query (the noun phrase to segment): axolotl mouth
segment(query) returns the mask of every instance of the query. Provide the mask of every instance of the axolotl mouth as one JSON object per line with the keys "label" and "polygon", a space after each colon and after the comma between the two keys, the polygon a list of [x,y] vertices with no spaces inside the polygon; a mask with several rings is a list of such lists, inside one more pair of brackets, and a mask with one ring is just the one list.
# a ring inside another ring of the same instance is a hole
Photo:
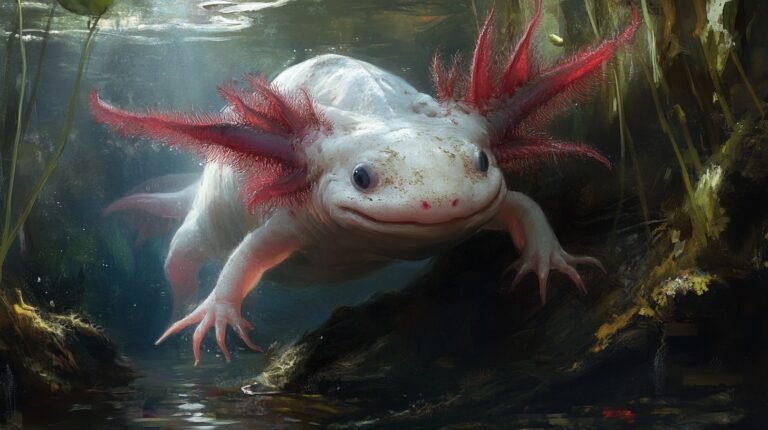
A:
{"label": "axolotl mouth", "polygon": [[369,224],[396,227],[410,227],[419,228],[430,227],[434,228],[445,227],[449,227],[463,224],[488,212],[504,198],[506,189],[504,181],[500,181],[497,191],[491,199],[480,209],[469,214],[435,222],[423,222],[406,220],[398,221],[383,220],[356,209],[342,205],[340,208],[365,224]]}

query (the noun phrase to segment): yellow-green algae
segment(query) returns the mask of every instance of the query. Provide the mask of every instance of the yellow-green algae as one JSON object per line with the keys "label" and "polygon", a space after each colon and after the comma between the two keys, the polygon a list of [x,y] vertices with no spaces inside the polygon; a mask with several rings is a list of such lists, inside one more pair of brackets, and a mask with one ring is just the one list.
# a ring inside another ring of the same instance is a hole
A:
{"label": "yellow-green algae", "polygon": [[[16,371],[20,371],[25,382],[25,391],[43,397],[47,394],[67,393],[84,388],[83,380],[93,376],[94,368],[82,369],[78,361],[78,356],[71,348],[82,338],[95,338],[106,348],[114,350],[109,341],[102,333],[75,314],[56,315],[43,312],[25,301],[21,292],[18,288],[13,295],[14,299],[8,296],[5,291],[0,291],[0,354]],[[114,380],[124,382],[130,377],[128,369],[121,364],[114,363]],[[108,369],[98,369],[110,373]]]}

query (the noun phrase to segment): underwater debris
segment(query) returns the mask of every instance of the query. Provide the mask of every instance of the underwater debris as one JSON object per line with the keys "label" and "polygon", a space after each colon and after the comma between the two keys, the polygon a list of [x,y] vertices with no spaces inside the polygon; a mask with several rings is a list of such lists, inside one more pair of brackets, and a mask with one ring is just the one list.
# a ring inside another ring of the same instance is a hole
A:
{"label": "underwater debris", "polygon": [[560,47],[564,46],[564,39],[560,36],[554,33],[550,33],[548,36],[548,39],[551,44],[555,46]]}
{"label": "underwater debris", "polygon": [[674,278],[668,278],[662,283],[658,292],[653,298],[659,306],[663,306],[667,304],[668,300],[674,298],[679,295],[687,295],[690,291],[700,296],[709,291],[709,285],[714,278],[711,274],[701,270],[693,272],[684,272]]}

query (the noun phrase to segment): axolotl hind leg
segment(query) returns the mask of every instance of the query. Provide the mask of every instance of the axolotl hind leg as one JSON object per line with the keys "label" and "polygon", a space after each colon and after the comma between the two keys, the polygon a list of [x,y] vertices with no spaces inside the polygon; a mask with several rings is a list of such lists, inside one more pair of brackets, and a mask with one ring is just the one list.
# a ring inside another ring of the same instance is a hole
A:
{"label": "axolotl hind leg", "polygon": [[573,256],[562,249],[541,208],[530,198],[519,192],[509,191],[496,220],[498,224],[502,224],[511,234],[514,244],[521,254],[520,258],[510,267],[516,271],[516,275],[512,283],[513,287],[518,283],[529,273],[533,272],[538,277],[540,294],[542,303],[546,303],[548,277],[551,270],[556,270],[568,276],[571,280],[582,292],[587,293],[584,283],[574,266],[581,264],[590,264],[596,266],[605,271],[599,260],[588,256]]}
{"label": "axolotl hind leg", "polygon": [[180,318],[192,305],[196,304],[198,288],[198,276],[201,268],[209,258],[209,253],[198,227],[196,211],[192,211],[187,217],[182,225],[173,236],[165,263],[165,270],[166,276],[172,287],[173,299],[173,318]]}
{"label": "axolotl hind leg", "polygon": [[[165,263],[165,273],[172,286],[174,315],[178,316],[187,307],[194,303],[197,297],[197,277],[201,267],[210,257],[199,231],[196,211],[190,212],[190,208],[201,183],[195,178],[194,182],[179,190],[168,192],[147,192],[132,194],[119,199],[103,210],[104,214],[122,213],[136,224],[139,230],[137,245],[149,237],[157,235],[164,230],[172,228],[172,223],[183,220],[181,227],[174,234]],[[153,188],[157,185],[177,182],[191,175],[168,175],[145,182],[142,186]]]}
{"label": "axolotl hind leg", "polygon": [[225,343],[226,329],[229,324],[247,346],[256,351],[262,350],[248,338],[247,330],[251,330],[255,327],[241,316],[241,306],[245,297],[258,283],[265,272],[281,263],[300,248],[298,241],[280,225],[280,221],[273,218],[261,227],[247,234],[229,257],[220,274],[215,287],[208,297],[189,314],[171,326],[158,340],[157,345],[170,336],[193,324],[197,324],[193,337],[193,347],[195,366],[200,362],[200,347],[205,333],[213,327],[215,331],[217,343],[227,361],[231,359]]}

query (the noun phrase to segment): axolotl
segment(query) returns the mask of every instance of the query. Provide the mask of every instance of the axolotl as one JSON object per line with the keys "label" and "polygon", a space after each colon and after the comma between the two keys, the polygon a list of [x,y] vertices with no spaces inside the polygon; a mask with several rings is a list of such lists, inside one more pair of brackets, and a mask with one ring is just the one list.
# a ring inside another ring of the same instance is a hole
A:
{"label": "axolotl", "polygon": [[[184,219],[171,241],[165,265],[179,319],[156,342],[197,323],[192,339],[195,364],[199,363],[202,338],[212,327],[225,360],[231,360],[224,340],[228,325],[253,350],[261,350],[246,334],[255,327],[241,315],[241,302],[271,269],[312,280],[354,278],[381,268],[397,259],[425,259],[485,229],[507,230],[520,254],[513,284],[532,271],[537,276],[542,302],[546,301],[548,275],[553,269],[566,275],[580,290],[587,291],[575,266],[582,264],[602,265],[596,258],[572,255],[562,249],[540,206],[524,194],[509,190],[503,171],[517,171],[540,162],[567,156],[588,157],[610,166],[608,159],[587,145],[549,137],[542,129],[550,120],[590,93],[593,83],[618,49],[630,41],[640,22],[634,6],[630,25],[615,37],[547,67],[540,65],[530,45],[541,17],[541,0],[518,42],[504,59],[496,53],[494,38],[494,11],[490,12],[478,37],[467,77],[458,56],[447,66],[436,52],[431,69],[437,97],[421,93],[398,76],[366,62],[339,55],[322,55],[289,67],[270,82],[263,76],[246,76],[247,90],[233,81],[218,87],[227,107],[214,114],[176,113],[132,113],[109,105],[92,92],[91,109],[96,120],[127,136],[150,138],[200,154],[206,164],[200,180],[177,192],[127,195],[110,206],[109,211],[141,210],[166,218]],[[196,305],[199,269],[212,258],[226,259],[214,288],[202,302]]]}

